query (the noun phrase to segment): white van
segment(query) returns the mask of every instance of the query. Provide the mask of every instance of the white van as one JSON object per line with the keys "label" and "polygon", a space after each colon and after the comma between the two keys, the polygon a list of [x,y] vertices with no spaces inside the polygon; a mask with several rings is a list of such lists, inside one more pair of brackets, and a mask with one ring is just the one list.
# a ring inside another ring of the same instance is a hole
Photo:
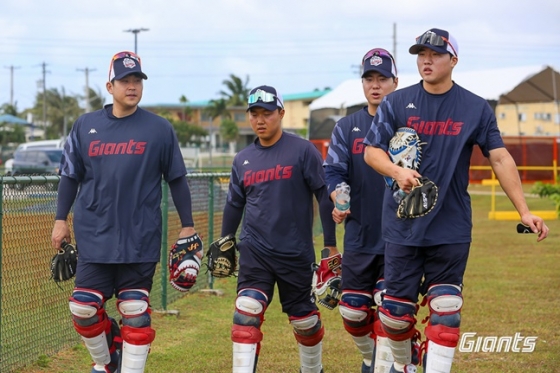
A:
{"label": "white van", "polygon": [[43,140],[24,143],[20,144],[16,149],[14,153],[20,150],[38,147],[44,148],[48,147],[57,148],[62,148],[64,147],[65,139],[58,139],[54,140]]}
{"label": "white van", "polygon": [[[14,156],[19,150],[34,148],[64,148],[65,139],[57,139],[55,140],[42,140],[29,142],[18,145],[14,152]],[[6,175],[11,175],[13,171],[13,158],[10,158],[5,162],[4,167],[4,171]]]}

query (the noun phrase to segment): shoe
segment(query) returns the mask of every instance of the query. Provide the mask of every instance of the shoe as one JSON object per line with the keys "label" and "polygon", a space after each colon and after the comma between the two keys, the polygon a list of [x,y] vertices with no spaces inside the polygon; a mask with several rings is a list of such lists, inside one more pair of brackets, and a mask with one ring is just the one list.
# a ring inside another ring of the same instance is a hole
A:
{"label": "shoe", "polygon": [[389,373],[417,373],[418,371],[416,366],[412,364],[409,364],[405,366],[403,371],[402,372],[395,369],[394,365],[392,365],[390,370]]}
{"label": "shoe", "polygon": [[99,372],[108,373],[118,373],[119,371],[120,357],[120,352],[116,351],[110,355],[111,359],[110,363],[105,366],[103,371],[98,370],[93,367],[90,373],[101,373]]}
{"label": "shoe", "polygon": [[372,368],[372,366],[368,366],[363,362],[362,361],[361,373],[373,373]]}

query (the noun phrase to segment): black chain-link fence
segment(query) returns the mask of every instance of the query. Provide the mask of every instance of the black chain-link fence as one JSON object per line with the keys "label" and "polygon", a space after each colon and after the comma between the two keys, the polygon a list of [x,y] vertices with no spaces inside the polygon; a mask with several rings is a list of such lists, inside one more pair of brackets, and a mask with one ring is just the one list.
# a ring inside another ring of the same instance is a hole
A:
{"label": "black chain-link fence", "polygon": [[[0,253],[0,372],[8,373],[34,362],[44,355],[50,355],[79,343],[80,339],[73,327],[67,302],[73,288],[73,281],[57,284],[50,277],[50,261],[55,252],[50,243],[56,208],[58,176],[5,177],[0,185],[1,230]],[[226,201],[229,173],[199,174],[194,173],[187,176],[192,196],[193,216],[197,230],[206,246],[220,234],[223,207]],[[180,222],[166,184],[162,184],[163,194],[162,208],[164,221],[161,264],[157,269],[150,298],[152,310],[167,310],[167,305],[184,295],[168,285],[167,256],[168,248],[174,243],[181,228]],[[196,286],[190,291],[196,291],[202,288],[212,288],[212,280],[202,268]],[[106,305],[108,314],[119,319],[113,298]],[[71,213],[68,220],[71,227],[73,217]]]}

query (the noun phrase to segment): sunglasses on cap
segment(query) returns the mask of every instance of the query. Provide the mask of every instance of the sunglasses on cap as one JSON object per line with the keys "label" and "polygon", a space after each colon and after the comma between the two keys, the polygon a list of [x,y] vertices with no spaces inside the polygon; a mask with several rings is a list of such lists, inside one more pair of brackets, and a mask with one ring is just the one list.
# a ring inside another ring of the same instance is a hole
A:
{"label": "sunglasses on cap", "polygon": [[260,100],[265,103],[277,102],[277,97],[273,94],[262,90],[258,90],[254,93],[249,95],[248,98],[248,104],[253,104],[259,101]]}
{"label": "sunglasses on cap", "polygon": [[367,52],[362,59],[362,65],[364,64],[366,60],[374,56],[375,55],[389,57],[392,61],[394,64],[394,59],[392,55],[387,51],[384,49],[380,48],[376,48]]}
{"label": "sunglasses on cap", "polygon": [[390,58],[391,61],[395,70],[394,72],[396,77],[396,64],[394,58],[387,50],[380,48],[374,48],[366,53],[362,59],[362,68],[366,60],[374,56],[382,56]]}
{"label": "sunglasses on cap", "polygon": [[456,57],[457,56],[457,52],[455,50],[453,46],[446,37],[441,36],[432,31],[427,31],[422,35],[416,38],[416,43],[419,44],[429,44],[435,46],[441,46],[439,47],[445,46],[445,42],[446,43],[451,47]]}
{"label": "sunglasses on cap", "polygon": [[132,58],[140,62],[141,60],[139,56],[132,52],[128,52],[124,51],[126,52],[122,52],[115,54],[112,58],[113,62],[114,61],[118,59],[127,58]]}

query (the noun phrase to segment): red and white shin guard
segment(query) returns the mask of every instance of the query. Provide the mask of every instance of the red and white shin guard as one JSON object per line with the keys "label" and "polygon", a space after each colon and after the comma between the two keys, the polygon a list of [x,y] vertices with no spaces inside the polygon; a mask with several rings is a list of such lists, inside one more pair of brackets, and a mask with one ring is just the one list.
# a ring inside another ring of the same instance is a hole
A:
{"label": "red and white shin guard", "polygon": [[389,373],[394,361],[393,355],[391,349],[388,338],[379,319],[376,319],[374,323],[375,343],[375,353],[373,363],[374,368],[373,369],[373,373]]}
{"label": "red and white shin guard", "polygon": [[455,349],[458,343],[459,333],[459,328],[453,328],[440,325],[433,326],[429,324],[426,328],[425,333],[427,338],[426,357],[424,364],[424,373],[450,373],[454,357]]}
{"label": "red and white shin guard", "polygon": [[233,352],[233,373],[255,373],[260,347],[260,343],[264,337],[262,333],[257,327],[237,325],[235,323],[232,328]]}
{"label": "red and white shin guard", "polygon": [[143,373],[145,368],[146,362],[150,348],[151,343],[155,338],[155,331],[150,327],[136,328],[128,326],[122,326],[121,331],[123,341],[121,363],[119,373]]}

